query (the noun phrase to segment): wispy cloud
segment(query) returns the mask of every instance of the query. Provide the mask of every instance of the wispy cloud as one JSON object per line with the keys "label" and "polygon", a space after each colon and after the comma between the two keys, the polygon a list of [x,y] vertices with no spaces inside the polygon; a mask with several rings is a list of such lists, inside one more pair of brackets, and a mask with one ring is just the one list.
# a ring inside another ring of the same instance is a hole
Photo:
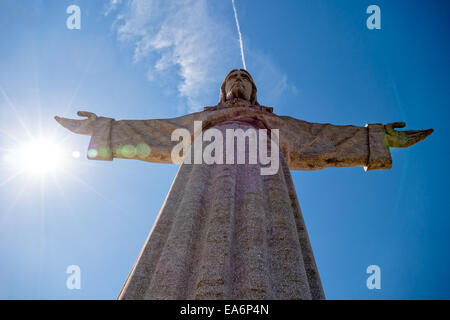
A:
{"label": "wispy cloud", "polygon": [[[233,10],[230,3],[217,3],[206,0],[130,0],[126,1],[116,0],[111,0],[106,12],[110,13],[115,11],[117,15],[115,25],[118,38],[121,42],[131,43],[134,47],[134,61],[148,65],[148,76],[149,80],[161,83],[168,82],[173,83],[174,73],[176,77],[178,94],[186,102],[188,109],[178,111],[186,112],[199,111],[206,105],[210,105],[218,100],[218,92],[219,86],[227,72],[234,68],[239,67],[240,54],[239,42],[233,23]],[[284,90],[288,85],[282,85],[283,81],[287,82],[286,76],[275,70],[272,63],[266,58],[248,62],[250,69],[264,68],[270,72],[260,76],[277,81],[277,77],[281,77],[277,90]]]}
{"label": "wispy cloud", "polygon": [[108,4],[105,9],[104,14],[105,16],[109,15],[112,11],[116,10],[118,5],[120,5],[122,2],[122,0],[110,0]]}

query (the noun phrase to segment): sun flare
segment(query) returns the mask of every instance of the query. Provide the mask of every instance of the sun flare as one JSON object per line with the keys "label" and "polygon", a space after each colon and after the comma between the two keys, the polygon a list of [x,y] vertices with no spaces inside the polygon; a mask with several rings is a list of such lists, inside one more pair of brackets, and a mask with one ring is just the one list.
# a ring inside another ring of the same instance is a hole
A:
{"label": "sun flare", "polygon": [[19,170],[35,175],[44,175],[64,168],[64,163],[64,150],[59,144],[53,141],[44,139],[33,139],[19,146],[8,153],[5,160],[14,166]]}

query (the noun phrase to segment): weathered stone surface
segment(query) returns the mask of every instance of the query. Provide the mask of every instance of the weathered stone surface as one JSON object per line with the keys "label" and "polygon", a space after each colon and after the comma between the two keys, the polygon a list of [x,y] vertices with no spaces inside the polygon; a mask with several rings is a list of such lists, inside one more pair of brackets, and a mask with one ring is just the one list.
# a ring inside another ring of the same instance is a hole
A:
{"label": "weathered stone surface", "polygon": [[[324,299],[320,279],[288,166],[280,153],[280,168],[276,175],[260,175],[260,164],[221,165],[195,164],[182,164],[161,211],[136,263],[121,292],[119,299]],[[215,127],[225,134],[225,129],[248,129],[250,125],[229,123]]]}

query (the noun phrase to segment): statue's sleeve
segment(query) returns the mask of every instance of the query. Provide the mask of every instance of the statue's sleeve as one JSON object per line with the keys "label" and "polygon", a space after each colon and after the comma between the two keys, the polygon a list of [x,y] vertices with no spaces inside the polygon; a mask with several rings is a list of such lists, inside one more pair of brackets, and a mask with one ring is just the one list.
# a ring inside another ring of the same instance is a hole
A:
{"label": "statue's sleeve", "polygon": [[193,122],[191,115],[168,119],[136,120],[123,120],[117,121],[111,118],[102,117],[98,117],[95,123],[88,150],[88,158],[94,160],[107,160],[111,161],[114,158],[135,159],[144,161],[162,163],[172,163],[171,158],[171,150],[179,141],[171,141],[172,132],[176,129],[184,128],[190,131]]}
{"label": "statue's sleeve", "polygon": [[390,169],[392,166],[392,160],[389,147],[385,141],[385,132],[383,124],[368,124],[364,127],[349,125],[339,125],[312,123],[289,117],[281,117],[280,144],[290,169],[295,170],[314,170],[332,167],[347,167],[362,166],[365,170],[384,169]]}

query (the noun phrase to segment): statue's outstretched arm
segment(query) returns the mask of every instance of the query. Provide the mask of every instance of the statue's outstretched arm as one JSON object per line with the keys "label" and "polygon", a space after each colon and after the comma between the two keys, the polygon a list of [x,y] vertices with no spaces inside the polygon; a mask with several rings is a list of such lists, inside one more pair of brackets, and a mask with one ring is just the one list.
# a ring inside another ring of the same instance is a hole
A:
{"label": "statue's outstretched arm", "polygon": [[171,139],[172,132],[177,129],[182,128],[192,131],[193,120],[199,114],[192,114],[180,117],[168,119],[136,120],[123,120],[117,121],[111,118],[99,117],[93,113],[84,111],[80,111],[76,114],[89,118],[80,120],[64,118],[56,116],[54,119],[64,127],[75,133],[87,135],[91,136],[88,152],[88,158],[95,160],[113,160],[113,158],[136,159],[150,162],[167,163],[172,163],[171,154],[172,149],[178,142]]}
{"label": "statue's outstretched arm", "polygon": [[343,126],[328,124],[311,123],[289,117],[283,117],[283,122],[280,137],[282,147],[290,168],[294,170],[314,170],[332,167],[343,167],[362,166],[365,170],[384,169],[389,169],[393,166],[390,151],[390,147],[408,147],[424,139],[432,133],[434,129],[423,130],[397,131],[393,129],[404,127],[406,123],[398,122],[385,125],[381,124],[369,124],[363,127],[349,125]]}

